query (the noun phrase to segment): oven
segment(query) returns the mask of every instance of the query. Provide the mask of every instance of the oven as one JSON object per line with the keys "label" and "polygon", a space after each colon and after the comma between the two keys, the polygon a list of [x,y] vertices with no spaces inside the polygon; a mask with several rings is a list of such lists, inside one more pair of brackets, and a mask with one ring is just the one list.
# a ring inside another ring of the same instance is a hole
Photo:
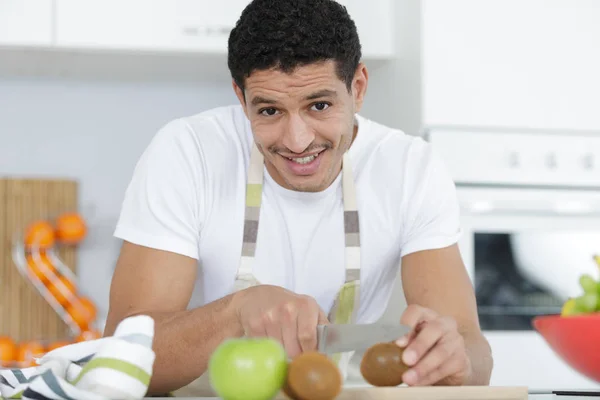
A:
{"label": "oven", "polygon": [[[556,356],[533,329],[531,320],[538,315],[559,313],[566,299],[582,294],[578,278],[586,273],[598,279],[600,271],[592,256],[600,253],[600,136],[530,132],[497,132],[450,129],[431,129],[425,136],[440,156],[454,179],[461,211],[462,236],[459,245],[462,256],[475,290],[480,324],[494,351],[495,365],[492,384],[507,385],[529,385],[532,389],[573,388],[599,388],[597,384],[576,373]],[[541,366],[549,367],[542,372]]]}

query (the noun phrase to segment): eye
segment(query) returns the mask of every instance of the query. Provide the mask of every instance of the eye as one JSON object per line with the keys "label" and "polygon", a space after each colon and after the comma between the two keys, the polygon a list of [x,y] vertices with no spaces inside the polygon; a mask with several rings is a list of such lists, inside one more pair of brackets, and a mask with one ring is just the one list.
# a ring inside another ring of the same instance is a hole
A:
{"label": "eye", "polygon": [[277,112],[277,110],[276,109],[271,107],[272,108],[265,108],[260,110],[259,113],[266,116],[272,116],[276,114]]}
{"label": "eye", "polygon": [[317,111],[322,111],[326,110],[329,106],[329,104],[324,102],[321,102],[313,104],[313,109],[315,109]]}

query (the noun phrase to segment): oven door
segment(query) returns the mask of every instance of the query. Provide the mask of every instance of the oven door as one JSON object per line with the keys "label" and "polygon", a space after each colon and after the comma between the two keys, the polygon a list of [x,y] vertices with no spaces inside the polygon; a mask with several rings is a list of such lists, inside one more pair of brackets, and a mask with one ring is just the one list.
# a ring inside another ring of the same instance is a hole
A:
{"label": "oven door", "polygon": [[596,265],[593,256],[600,253],[600,191],[539,190],[486,188],[460,188],[459,195],[462,211],[462,225],[464,232],[460,246],[463,257],[476,291],[480,321],[484,330],[532,330],[531,319],[537,315],[560,313],[562,306],[567,299],[583,293],[578,281],[581,275],[588,274],[597,279],[600,274],[600,268]]}
{"label": "oven door", "polygon": [[[458,192],[462,213],[463,236],[459,245],[468,271],[475,288],[479,317],[482,328],[491,345],[495,360],[492,384],[503,385],[528,385],[533,389],[572,388],[598,388],[598,385],[577,373],[556,356],[532,327],[532,319],[537,315],[560,313],[563,304],[570,297],[582,294],[578,278],[586,273],[598,280],[600,270],[593,260],[593,254],[600,254],[600,190],[588,190],[465,187],[460,185]],[[540,365],[549,367],[542,372]]]}

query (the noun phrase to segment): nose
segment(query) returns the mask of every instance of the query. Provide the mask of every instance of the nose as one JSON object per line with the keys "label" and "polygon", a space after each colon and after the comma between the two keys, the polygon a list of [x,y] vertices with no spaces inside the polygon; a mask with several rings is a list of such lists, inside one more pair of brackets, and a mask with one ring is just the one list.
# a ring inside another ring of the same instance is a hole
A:
{"label": "nose", "polygon": [[299,154],[305,151],[314,140],[315,136],[310,127],[302,117],[296,114],[290,114],[288,120],[286,132],[284,135],[282,144],[291,151]]}

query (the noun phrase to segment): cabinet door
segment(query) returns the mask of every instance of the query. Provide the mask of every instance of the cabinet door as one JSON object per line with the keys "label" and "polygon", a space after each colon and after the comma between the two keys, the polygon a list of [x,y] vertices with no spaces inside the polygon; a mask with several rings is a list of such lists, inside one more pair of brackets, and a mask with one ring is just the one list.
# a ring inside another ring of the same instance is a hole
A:
{"label": "cabinet door", "polygon": [[572,130],[600,130],[600,22],[600,0],[423,0],[423,115],[425,125],[460,125]]}
{"label": "cabinet door", "polygon": [[393,25],[394,13],[393,0],[378,0],[374,1],[356,0],[338,0],[341,4],[345,5],[350,15],[356,24],[362,47],[363,57],[369,59],[388,59],[393,57],[395,53],[394,44],[394,34]]}
{"label": "cabinet door", "polygon": [[52,12],[53,0],[0,0],[0,44],[5,45],[27,46],[32,45],[50,45],[52,42]]}
{"label": "cabinet door", "polygon": [[[226,53],[229,34],[244,8],[251,0],[224,0],[216,3],[211,0],[57,0],[56,12],[56,22],[57,42],[59,46],[88,48],[193,51]],[[389,58],[394,54],[392,26],[392,0],[379,0],[370,5],[362,0],[337,0],[346,6],[357,26],[363,47],[364,58]]]}
{"label": "cabinet door", "polygon": [[166,50],[182,51],[189,50],[225,53],[227,48],[227,40],[230,32],[244,7],[248,4],[250,0],[226,0],[216,3],[211,0],[57,0],[57,42],[58,46],[113,49]]}

